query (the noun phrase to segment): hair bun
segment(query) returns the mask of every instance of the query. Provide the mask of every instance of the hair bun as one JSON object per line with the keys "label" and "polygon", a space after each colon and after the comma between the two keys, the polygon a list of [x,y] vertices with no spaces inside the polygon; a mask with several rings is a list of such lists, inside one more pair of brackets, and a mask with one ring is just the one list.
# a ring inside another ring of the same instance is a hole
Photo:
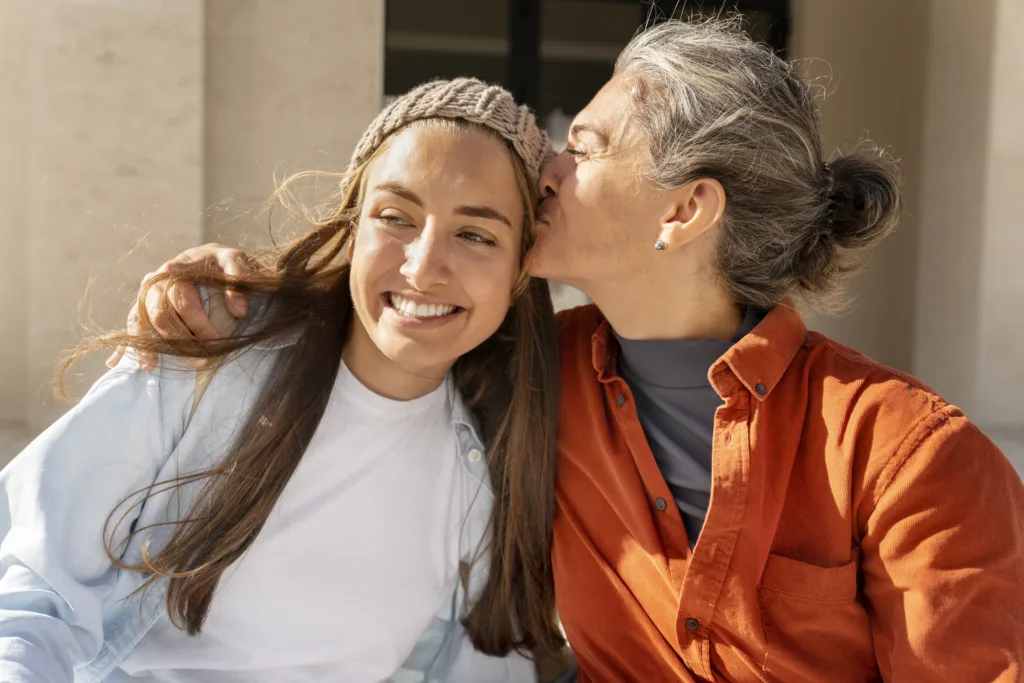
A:
{"label": "hair bun", "polygon": [[827,196],[823,213],[822,231],[830,235],[840,249],[850,250],[860,249],[872,246],[891,232],[897,222],[902,205],[898,176],[887,158],[880,154],[875,159],[860,152],[840,157],[824,165],[823,173],[825,180]]}

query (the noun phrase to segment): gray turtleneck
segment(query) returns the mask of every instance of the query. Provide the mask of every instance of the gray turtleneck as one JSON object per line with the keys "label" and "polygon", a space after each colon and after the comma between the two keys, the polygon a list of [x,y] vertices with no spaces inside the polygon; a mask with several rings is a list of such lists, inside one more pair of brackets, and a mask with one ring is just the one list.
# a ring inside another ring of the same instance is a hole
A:
{"label": "gray turtleneck", "polygon": [[715,412],[723,402],[710,384],[708,377],[711,366],[737,341],[749,332],[760,322],[764,314],[749,308],[737,334],[729,343],[713,339],[689,340],[631,340],[615,335],[620,347],[619,371],[633,394],[641,424],[657,464],[679,507],[691,547],[695,545],[708,510],[711,486],[712,440]]}

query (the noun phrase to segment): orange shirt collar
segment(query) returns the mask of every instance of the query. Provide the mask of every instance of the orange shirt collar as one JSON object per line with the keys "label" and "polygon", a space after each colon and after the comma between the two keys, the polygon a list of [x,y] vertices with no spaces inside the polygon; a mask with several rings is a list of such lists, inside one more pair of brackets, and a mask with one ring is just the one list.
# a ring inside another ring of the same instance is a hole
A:
{"label": "orange shirt collar", "polygon": [[[786,301],[773,308],[753,330],[730,348],[709,370],[709,379],[716,392],[723,397],[732,391],[737,381],[759,400],[766,398],[776,386],[804,342],[807,330],[802,316],[791,301]],[[600,380],[607,381],[616,375],[617,344],[608,321],[602,316],[598,327],[592,337],[592,362]]]}

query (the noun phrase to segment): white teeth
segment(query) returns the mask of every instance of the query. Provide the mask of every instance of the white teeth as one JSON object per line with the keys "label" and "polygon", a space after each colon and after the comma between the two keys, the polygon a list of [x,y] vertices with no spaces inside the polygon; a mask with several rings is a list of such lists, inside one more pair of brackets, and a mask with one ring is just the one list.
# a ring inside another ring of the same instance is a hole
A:
{"label": "white teeth", "polygon": [[390,297],[390,301],[393,307],[405,316],[422,318],[437,317],[451,314],[456,310],[456,306],[440,304],[418,304],[393,293]]}

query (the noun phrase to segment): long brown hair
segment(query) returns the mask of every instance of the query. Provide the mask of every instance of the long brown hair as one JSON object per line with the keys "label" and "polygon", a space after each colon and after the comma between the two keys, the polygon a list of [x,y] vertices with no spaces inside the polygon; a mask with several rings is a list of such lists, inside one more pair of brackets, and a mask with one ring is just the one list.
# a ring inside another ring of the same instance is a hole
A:
{"label": "long brown hair", "polygon": [[[203,486],[191,510],[175,523],[168,542],[152,556],[143,545],[142,561],[130,564],[121,557],[131,538],[150,527],[131,529],[126,539],[115,545],[115,532],[125,518],[109,517],[103,534],[108,555],[119,569],[147,574],[144,591],[161,579],[168,579],[167,610],[174,624],[191,634],[200,632],[222,573],[250,547],[303,456],[324,413],[339,367],[353,316],[346,249],[358,222],[366,167],[389,145],[386,140],[371,158],[345,174],[304,173],[288,178],[271,199],[273,206],[297,209],[313,228],[280,251],[270,271],[233,277],[196,270],[166,273],[149,281],[138,297],[144,303],[148,287],[165,280],[234,290],[269,301],[260,324],[238,335],[219,339],[134,337],[122,331],[99,336],[77,348],[61,365],[57,381],[77,358],[92,349],[123,345],[160,353],[222,362],[256,343],[295,334],[298,341],[289,346],[229,452],[213,468],[153,485],[148,493],[202,481]],[[486,654],[503,655],[513,650],[555,657],[564,645],[555,617],[550,551],[555,479],[554,447],[558,389],[557,350],[553,311],[546,282],[522,274],[508,312],[498,332],[456,362],[452,372],[457,389],[477,419],[488,450],[488,466],[494,495],[487,583],[463,622],[475,647]],[[522,159],[511,151],[518,187],[523,197],[523,261],[534,240],[533,214],[537,196]],[[294,186],[304,180],[328,178],[338,190],[322,210],[307,210],[294,201]],[[427,119],[409,125],[443,125],[456,134],[475,129],[502,139],[484,127],[452,119]],[[135,494],[114,510],[131,510]]]}

